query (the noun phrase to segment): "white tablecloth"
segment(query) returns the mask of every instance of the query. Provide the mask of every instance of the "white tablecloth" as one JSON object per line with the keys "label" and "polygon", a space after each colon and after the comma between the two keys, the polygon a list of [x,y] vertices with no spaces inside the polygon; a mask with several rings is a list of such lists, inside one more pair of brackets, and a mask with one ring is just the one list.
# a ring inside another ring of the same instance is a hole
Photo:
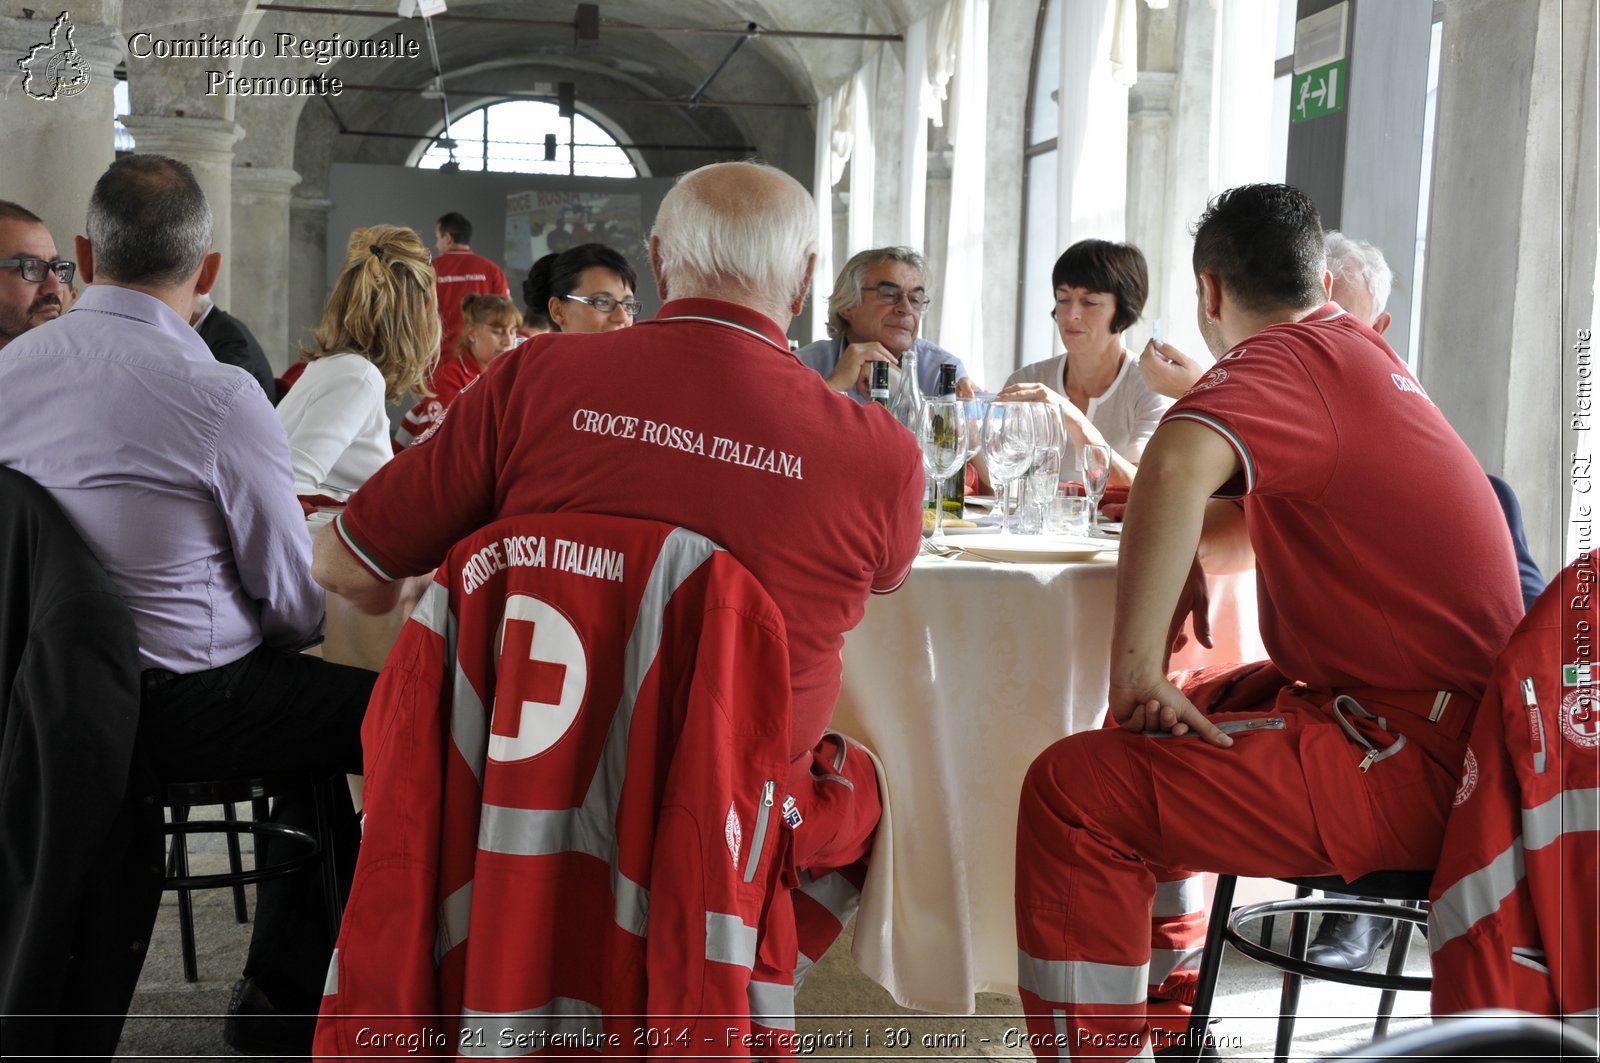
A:
{"label": "white tablecloth", "polygon": [[[857,965],[905,1006],[944,1013],[971,1014],[976,991],[1015,993],[1016,957],[1013,909],[1015,822],[1021,782],[1034,756],[1067,733],[1100,725],[1105,705],[1116,566],[1111,560],[1065,565],[1002,564],[923,558],[899,592],[871,599],[863,623],[845,639],[842,688],[833,726],[865,743],[881,760],[887,809],[856,923],[853,953]],[[1212,587],[1218,649],[1202,657],[1197,647],[1174,661],[1173,668],[1262,657],[1255,621],[1253,574],[1224,577]]]}

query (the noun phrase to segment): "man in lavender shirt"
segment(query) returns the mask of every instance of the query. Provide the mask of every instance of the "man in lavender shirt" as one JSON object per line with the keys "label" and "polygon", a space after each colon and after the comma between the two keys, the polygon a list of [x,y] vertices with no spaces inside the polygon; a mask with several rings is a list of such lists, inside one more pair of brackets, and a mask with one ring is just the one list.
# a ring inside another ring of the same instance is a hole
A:
{"label": "man in lavender shirt", "polygon": [[[13,339],[0,354],[0,463],[33,479],[55,496],[131,607],[139,638],[142,673],[140,744],[162,780],[185,780],[269,774],[361,771],[360,724],[375,676],[295,652],[320,640],[324,595],[310,578],[310,541],[292,485],[287,441],[272,406],[247,371],[218,362],[188,322],[196,296],[215,283],[221,256],[211,251],[212,213],[189,167],[158,155],[131,155],[115,162],[95,185],[76,259],[89,287],[66,316]],[[261,886],[246,975],[236,988],[224,1036],[237,1047],[268,1054],[307,1052],[332,944],[326,935],[321,876],[295,875]],[[337,857],[347,889],[358,831],[352,809],[338,809]],[[274,815],[281,821],[310,826],[310,804],[283,799]]]}

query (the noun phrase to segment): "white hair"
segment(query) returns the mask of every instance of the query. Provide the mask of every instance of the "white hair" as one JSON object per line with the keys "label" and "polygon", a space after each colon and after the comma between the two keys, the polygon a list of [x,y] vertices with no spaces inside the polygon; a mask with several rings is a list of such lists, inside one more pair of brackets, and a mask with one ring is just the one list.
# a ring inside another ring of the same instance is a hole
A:
{"label": "white hair", "polygon": [[1328,230],[1325,234],[1325,247],[1328,270],[1349,285],[1358,285],[1369,294],[1372,301],[1372,314],[1377,315],[1383,313],[1392,288],[1393,274],[1381,250],[1369,242],[1351,239],[1338,230]]}
{"label": "white hair", "polygon": [[[683,174],[661,203],[651,235],[659,241],[660,270],[670,292],[731,286],[757,293],[777,304],[787,303],[803,291],[808,261],[817,243],[817,214],[811,195],[795,179],[774,168],[755,162],[714,163]],[[707,180],[732,167],[757,172],[765,176],[735,190],[725,181]]]}

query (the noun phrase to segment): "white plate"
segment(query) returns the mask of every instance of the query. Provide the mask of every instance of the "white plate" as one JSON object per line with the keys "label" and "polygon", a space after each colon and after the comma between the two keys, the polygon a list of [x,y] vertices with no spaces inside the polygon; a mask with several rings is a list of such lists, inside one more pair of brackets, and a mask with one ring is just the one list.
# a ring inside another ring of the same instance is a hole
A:
{"label": "white plate", "polygon": [[[943,529],[946,536],[982,534],[993,534],[995,528],[981,526],[971,527],[947,526]],[[930,538],[933,533],[933,529],[925,528],[923,532],[923,538]]]}
{"label": "white plate", "polygon": [[967,495],[964,499],[965,504],[974,508],[982,508],[986,509],[991,508],[996,504],[996,498],[993,496],[979,495]]}
{"label": "white plate", "polygon": [[992,560],[1041,563],[1083,561],[1089,560],[1106,550],[1115,548],[1116,542],[1104,542],[1076,537],[1059,536],[1003,535],[992,531],[980,536],[965,536],[959,544],[965,558],[976,560]]}

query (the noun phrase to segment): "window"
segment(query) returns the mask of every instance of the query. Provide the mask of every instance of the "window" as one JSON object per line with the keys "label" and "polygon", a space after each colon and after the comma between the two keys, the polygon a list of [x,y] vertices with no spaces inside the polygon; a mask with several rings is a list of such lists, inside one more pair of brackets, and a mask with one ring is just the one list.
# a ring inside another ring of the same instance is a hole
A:
{"label": "window", "polygon": [[131,104],[128,84],[125,77],[119,77],[114,86],[114,152],[119,156],[133,152],[135,147],[134,137],[121,121],[121,117],[131,112]]}
{"label": "window", "polygon": [[[490,104],[453,119],[447,137],[455,142],[453,157],[462,170],[632,178],[640,175],[640,170],[614,137],[589,117],[579,114],[570,119],[561,117],[555,104],[538,101],[518,100]],[[446,131],[441,128],[411,163],[418,168],[439,169],[452,159],[450,149],[445,145]],[[550,136],[554,137],[554,158],[547,157]]]}

